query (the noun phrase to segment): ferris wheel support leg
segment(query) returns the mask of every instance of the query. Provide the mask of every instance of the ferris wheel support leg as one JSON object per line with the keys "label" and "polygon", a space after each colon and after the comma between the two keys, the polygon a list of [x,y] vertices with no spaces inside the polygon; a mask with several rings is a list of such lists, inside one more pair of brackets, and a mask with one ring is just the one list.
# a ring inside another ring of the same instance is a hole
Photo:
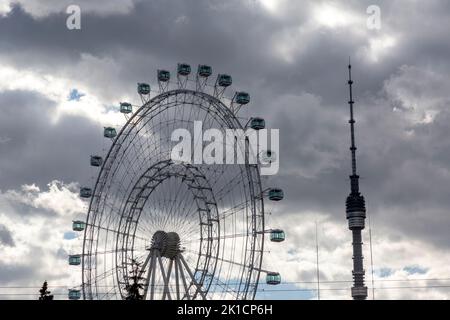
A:
{"label": "ferris wheel support leg", "polygon": [[164,290],[162,300],[165,300],[166,296],[167,295],[168,295],[168,299],[171,300],[170,292],[169,287],[170,276],[172,271],[173,261],[175,260],[171,259],[170,258],[168,269],[167,276],[165,282]]}
{"label": "ferris wheel support leg", "polygon": [[177,300],[180,300],[180,295],[179,284],[178,265],[176,257],[173,261],[174,263],[175,269],[175,273],[176,289],[176,294]]}
{"label": "ferris wheel support leg", "polygon": [[140,273],[139,275],[142,276],[142,275],[145,271],[145,267],[146,268],[148,263],[151,258],[152,253],[149,253],[147,256],[147,257],[144,263],[141,268]]}
{"label": "ferris wheel support leg", "polygon": [[176,260],[176,264],[178,267],[180,275],[181,278],[185,289],[185,295],[187,300],[190,300],[189,290],[187,285],[183,270],[179,260],[177,256]]}
{"label": "ferris wheel support leg", "polygon": [[149,262],[150,262],[148,271],[146,281],[144,285],[144,292],[143,296],[145,300],[146,297],[148,292],[148,289],[150,285],[150,279],[153,272],[152,273],[154,259],[153,256],[153,251],[151,251],[151,253],[149,255]]}
{"label": "ferris wheel support leg", "polygon": [[169,273],[166,275],[164,267],[159,252],[157,252],[157,257],[161,271],[162,277],[164,282],[163,299],[161,300],[165,300],[166,292],[168,296],[169,301],[170,300],[172,300],[171,297],[170,292],[168,289],[168,281]]}
{"label": "ferris wheel support leg", "polygon": [[203,300],[206,300],[205,294],[203,292],[200,285],[197,283],[192,272],[191,271],[183,256],[180,253],[179,257],[181,261],[185,267],[188,273],[192,280],[192,281],[197,288],[197,290],[195,296],[198,292],[201,295]]}
{"label": "ferris wheel support leg", "polygon": [[154,298],[155,281],[156,267],[156,263],[157,257],[156,259],[156,254],[153,254],[152,259],[152,273],[151,278],[150,295],[150,300],[153,300]]}

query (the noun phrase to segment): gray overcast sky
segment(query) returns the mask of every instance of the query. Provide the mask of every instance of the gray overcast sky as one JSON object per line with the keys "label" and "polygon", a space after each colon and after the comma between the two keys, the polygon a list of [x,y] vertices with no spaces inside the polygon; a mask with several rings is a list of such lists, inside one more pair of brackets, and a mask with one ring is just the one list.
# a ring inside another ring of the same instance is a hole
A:
{"label": "gray overcast sky", "polygon": [[[347,68],[348,56],[352,57],[355,83],[358,159],[361,186],[373,224],[375,276],[388,279],[449,278],[450,246],[450,125],[449,91],[450,81],[450,44],[448,40],[450,1],[414,1],[180,0],[72,1],[0,0],[0,233],[0,284],[24,284],[46,278],[54,282],[75,284],[79,275],[67,268],[65,253],[76,246],[65,238],[74,217],[82,217],[83,206],[77,198],[77,185],[89,183],[94,172],[85,164],[88,154],[107,150],[101,135],[102,125],[119,125],[118,115],[112,107],[125,100],[138,102],[134,87],[138,81],[154,82],[157,68],[174,70],[177,62],[212,65],[215,71],[233,75],[234,86],[252,93],[252,103],[242,112],[243,116],[263,116],[271,128],[280,128],[280,172],[268,181],[285,189],[286,199],[272,210],[276,223],[286,229],[291,238],[268,261],[284,270],[288,281],[314,281],[314,220],[321,221],[322,273],[325,280],[351,279],[350,239],[345,220],[344,203],[349,190],[349,153]],[[449,298],[449,290],[380,290],[379,296],[389,298]],[[81,6],[81,30],[67,30],[65,10],[70,3]],[[366,27],[368,5],[378,5],[381,11],[381,30],[372,30]],[[67,101],[73,88],[84,94],[79,101]],[[349,298],[347,293],[327,292],[328,297]],[[307,295],[287,295],[286,298],[314,298],[315,292]],[[59,264],[63,272],[52,275],[52,268]]]}

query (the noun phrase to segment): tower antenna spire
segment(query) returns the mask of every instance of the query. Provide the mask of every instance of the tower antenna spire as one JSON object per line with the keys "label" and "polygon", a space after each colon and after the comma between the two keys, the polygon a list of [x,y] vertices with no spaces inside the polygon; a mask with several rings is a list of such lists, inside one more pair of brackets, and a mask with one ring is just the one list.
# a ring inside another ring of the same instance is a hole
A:
{"label": "tower antenna spire", "polygon": [[[349,119],[351,134],[351,146],[350,148],[351,152],[352,166],[352,176],[357,176],[356,167],[356,150],[357,150],[355,142],[355,128],[354,130],[355,124],[353,106],[355,102],[353,100],[353,95],[352,88],[353,82],[351,72],[351,68],[350,57],[349,59],[349,63],[348,68],[349,78],[348,82],[349,88],[349,101],[348,103],[350,107],[350,121]],[[354,185],[352,183],[352,191],[354,191],[358,192],[358,189],[354,190],[353,189]],[[355,186],[355,187],[359,187],[357,182]]]}
{"label": "tower antenna spire", "polygon": [[364,197],[359,193],[359,176],[357,175],[356,158],[355,127],[354,110],[354,104],[352,88],[353,83],[351,71],[352,68],[349,56],[348,74],[349,78],[348,82],[349,88],[349,99],[348,103],[350,108],[350,118],[349,122],[350,126],[350,130],[351,146],[350,145],[351,157],[352,173],[350,176],[350,183],[351,189],[350,194],[347,198],[346,203],[346,216],[349,224],[349,228],[352,232],[353,258],[353,276],[354,282],[351,291],[353,299],[358,300],[365,300],[367,297],[367,288],[364,283],[365,272],[363,267],[362,242],[362,231],[365,227],[366,210]]}

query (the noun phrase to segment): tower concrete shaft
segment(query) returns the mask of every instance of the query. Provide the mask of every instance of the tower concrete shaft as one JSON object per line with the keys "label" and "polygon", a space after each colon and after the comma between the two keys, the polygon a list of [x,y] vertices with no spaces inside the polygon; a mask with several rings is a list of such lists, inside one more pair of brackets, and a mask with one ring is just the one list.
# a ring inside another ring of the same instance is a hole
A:
{"label": "tower concrete shaft", "polygon": [[349,224],[349,228],[352,232],[353,260],[353,276],[354,282],[351,291],[353,299],[358,300],[365,300],[367,297],[367,288],[364,283],[364,279],[365,273],[363,265],[362,242],[362,231],[365,227],[366,210],[364,198],[359,191],[359,176],[357,175],[356,164],[356,159],[355,128],[354,112],[353,107],[354,103],[353,98],[352,87],[353,83],[351,75],[351,65],[349,62],[349,78],[348,82],[349,88],[349,94],[350,98],[348,103],[350,108],[350,120],[349,120],[351,135],[351,148],[350,146],[352,165],[352,173],[350,176],[350,181],[351,191],[346,201],[346,216]]}

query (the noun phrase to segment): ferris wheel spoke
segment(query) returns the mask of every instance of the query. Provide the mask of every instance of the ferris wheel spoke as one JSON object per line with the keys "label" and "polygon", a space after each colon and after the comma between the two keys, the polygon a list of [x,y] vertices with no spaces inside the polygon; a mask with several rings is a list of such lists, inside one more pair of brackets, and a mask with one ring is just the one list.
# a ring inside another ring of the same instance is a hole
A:
{"label": "ferris wheel spoke", "polygon": [[189,203],[189,202],[183,199],[183,201],[185,205],[177,210],[181,213],[176,216],[174,215],[172,219],[172,221],[174,228],[178,228],[182,229],[186,227],[188,225],[190,225],[190,220],[192,219],[192,215],[194,211],[195,207],[192,202],[189,208],[187,208]]}
{"label": "ferris wheel spoke", "polygon": [[164,225],[167,225],[169,220],[172,218],[173,214],[173,205],[176,200],[176,196],[175,199],[172,200],[167,203],[166,211],[167,209],[167,211],[164,217],[163,216],[163,220],[162,224]]}
{"label": "ferris wheel spoke", "polygon": [[[241,233],[239,234],[231,234],[223,235],[215,237],[210,237],[194,239],[195,240],[185,241],[182,243],[187,244],[188,244],[201,241],[212,241],[222,239],[229,239],[242,237],[246,237],[250,235],[249,233]],[[255,234],[254,232],[253,234]]]}
{"label": "ferris wheel spoke", "polygon": [[234,206],[231,208],[221,212],[220,217],[220,219],[224,220],[225,219],[234,214],[243,212],[243,211],[247,206],[250,200],[247,200],[243,202]]}
{"label": "ferris wheel spoke", "polygon": [[248,266],[242,263],[230,260],[223,258],[212,256],[206,254],[202,254],[202,252],[200,255],[217,260],[223,262],[233,265],[234,265],[245,268],[249,268],[251,266]]}
{"label": "ferris wheel spoke", "polygon": [[108,290],[104,293],[103,294],[101,297],[101,299],[104,298],[108,300],[110,300],[112,297],[113,290],[115,293],[115,287],[113,286],[112,288]]}
{"label": "ferris wheel spoke", "polygon": [[97,275],[94,277],[92,282],[97,283],[102,280],[111,275],[116,271],[116,269],[120,268],[120,266],[115,266],[102,273]]}
{"label": "ferris wheel spoke", "polygon": [[233,180],[237,181],[235,182],[237,183],[230,183],[225,185],[219,190],[216,193],[218,199],[222,200],[224,196],[227,196],[229,192],[235,188],[238,185],[242,183],[240,180],[242,178],[242,174],[240,173],[238,173]]}
{"label": "ferris wheel spoke", "polygon": [[101,255],[112,254],[118,252],[126,252],[126,250],[124,249],[110,249],[112,250],[98,251],[91,253],[84,254],[88,256],[93,256]]}
{"label": "ferris wheel spoke", "polygon": [[192,239],[200,233],[201,231],[200,227],[202,227],[198,224],[192,224],[192,226],[188,226],[181,227],[181,232],[183,235],[183,239],[182,244],[189,244],[193,242],[193,240],[188,240],[191,239]]}
{"label": "ferris wheel spoke", "polygon": [[237,299],[239,295],[239,293],[233,288],[231,288],[231,284],[229,283],[225,283],[218,278],[213,278],[212,282],[213,282],[218,286],[226,293],[228,293]]}
{"label": "ferris wheel spoke", "polygon": [[[177,204],[176,200],[180,194],[181,188],[182,190],[183,184],[181,183],[180,182],[178,188],[176,192],[176,196],[169,211],[172,218],[174,217],[174,214],[171,214],[174,212],[176,204]],[[179,203],[183,203],[187,197],[187,190],[185,190],[185,191],[182,195],[181,202],[177,202]]]}
{"label": "ferris wheel spoke", "polygon": [[[189,217],[196,211],[197,207],[197,206],[195,203],[195,201],[187,201],[186,199],[185,204],[181,210],[181,214],[185,213],[184,214],[184,217],[185,219]],[[182,220],[183,219],[180,219],[180,224]],[[186,197],[188,196],[187,194]]]}

